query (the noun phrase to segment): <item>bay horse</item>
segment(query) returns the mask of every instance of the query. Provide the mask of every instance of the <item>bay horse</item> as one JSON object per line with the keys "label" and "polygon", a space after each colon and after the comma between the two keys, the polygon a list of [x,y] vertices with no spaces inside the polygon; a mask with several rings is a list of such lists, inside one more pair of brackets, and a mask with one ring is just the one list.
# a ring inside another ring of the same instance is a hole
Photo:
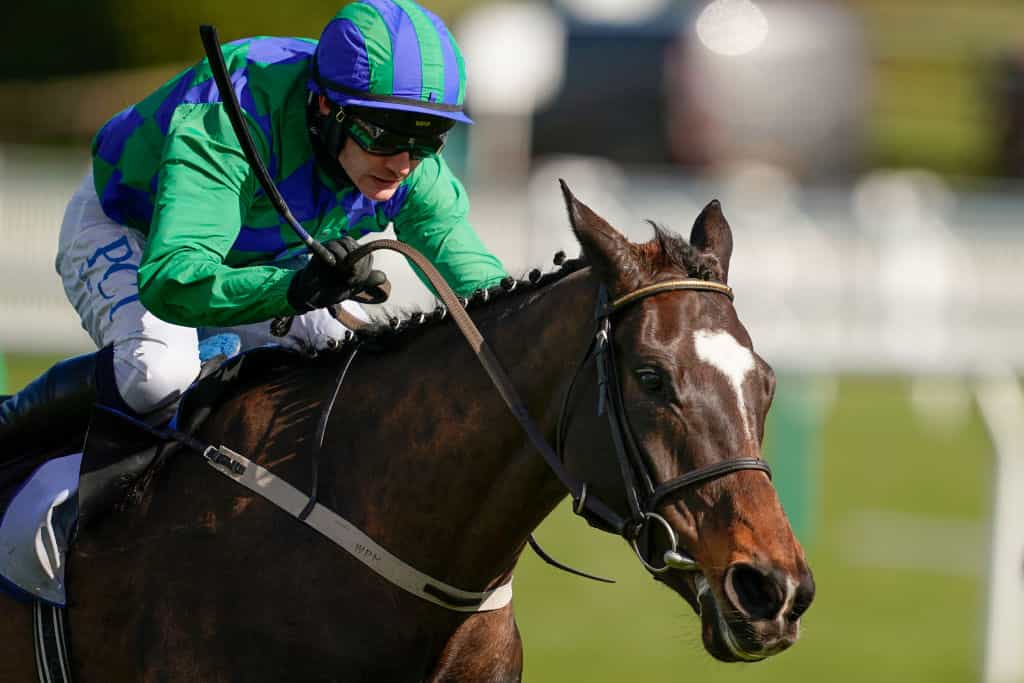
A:
{"label": "bay horse", "polygon": [[[595,309],[601,296],[624,304],[606,310],[620,410],[659,496],[644,514],[655,521],[633,545],[654,576],[699,613],[703,645],[710,655],[722,661],[758,661],[786,649],[798,639],[801,616],[813,598],[813,578],[759,457],[764,425],[775,383],[771,367],[756,354],[726,291],[733,235],[716,200],[695,221],[689,243],[656,225],[652,241],[634,245],[563,186],[571,224],[583,252],[576,264],[481,304],[471,312],[549,443],[557,441],[566,469],[588,484],[588,493],[628,519],[632,502],[607,417],[595,409],[603,379],[594,370]],[[400,590],[266,500],[209,470],[202,459],[183,452],[163,464],[136,506],[99,520],[76,541],[69,558],[71,662],[76,681],[332,681],[505,683],[522,679],[522,645],[512,605],[476,613],[449,610]],[[452,323],[434,321],[403,332],[382,332],[371,342],[400,349],[361,355],[351,367],[326,430],[319,480],[320,500],[414,568],[455,586],[479,592],[506,584],[532,531],[565,496],[567,490],[531,445]],[[340,363],[337,353],[287,364],[241,386],[201,427],[199,436],[243,454],[307,492],[313,479],[306,454]],[[0,681],[34,681],[30,607],[4,597],[0,634]],[[707,287],[664,287],[681,278]]]}

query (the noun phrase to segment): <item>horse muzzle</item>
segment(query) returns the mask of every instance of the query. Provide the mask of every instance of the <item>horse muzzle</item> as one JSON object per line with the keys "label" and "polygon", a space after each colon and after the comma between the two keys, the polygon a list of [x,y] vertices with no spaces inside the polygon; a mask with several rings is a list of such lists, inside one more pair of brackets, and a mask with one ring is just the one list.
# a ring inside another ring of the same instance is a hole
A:
{"label": "horse muzzle", "polygon": [[800,617],[808,605],[813,594],[813,583],[808,581],[797,582],[787,578],[779,580],[748,565],[739,564],[729,568],[723,577],[723,598],[718,597],[703,574],[696,575],[693,582],[702,623],[702,635],[706,650],[717,659],[728,662],[756,662],[777,654],[793,645],[800,635]]}

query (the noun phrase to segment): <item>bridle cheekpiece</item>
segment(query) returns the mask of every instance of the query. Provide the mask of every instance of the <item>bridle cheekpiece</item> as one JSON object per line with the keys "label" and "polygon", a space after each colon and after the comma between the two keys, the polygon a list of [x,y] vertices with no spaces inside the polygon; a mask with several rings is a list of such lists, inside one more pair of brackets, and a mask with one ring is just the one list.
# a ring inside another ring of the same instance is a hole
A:
{"label": "bridle cheekpiece", "polygon": [[[733,290],[725,284],[690,278],[657,283],[637,289],[609,302],[606,287],[600,287],[595,317],[597,331],[565,394],[558,424],[556,447],[559,459],[564,462],[564,447],[571,396],[580,373],[591,359],[595,359],[598,378],[598,413],[607,415],[629,509],[628,519],[624,519],[611,512],[609,507],[587,493],[587,483],[582,483],[579,496],[574,496],[573,510],[592,526],[623,536],[631,545],[647,571],[658,574],[674,569],[689,571],[699,570],[696,560],[680,548],[677,535],[667,520],[655,511],[670,494],[743,470],[757,470],[765,472],[771,479],[771,470],[768,464],[759,458],[743,458],[731,459],[705,466],[664,482],[656,483],[649,465],[629,425],[615,364],[611,316],[631,304],[658,293],[679,290],[712,292],[724,295],[733,300]],[[640,547],[644,531],[653,529],[651,523],[656,523],[668,537],[669,547],[663,554],[661,565],[652,563]]]}

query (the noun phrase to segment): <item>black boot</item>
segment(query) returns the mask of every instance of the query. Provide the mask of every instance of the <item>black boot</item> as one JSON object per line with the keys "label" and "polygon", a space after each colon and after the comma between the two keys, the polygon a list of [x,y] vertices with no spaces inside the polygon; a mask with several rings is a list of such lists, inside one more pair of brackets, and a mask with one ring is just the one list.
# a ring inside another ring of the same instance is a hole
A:
{"label": "black boot", "polygon": [[0,463],[29,454],[66,445],[79,445],[72,440],[84,436],[94,404],[97,400],[97,364],[102,361],[101,355],[112,357],[112,347],[107,347],[101,351],[64,360],[56,364],[20,391],[0,404]]}

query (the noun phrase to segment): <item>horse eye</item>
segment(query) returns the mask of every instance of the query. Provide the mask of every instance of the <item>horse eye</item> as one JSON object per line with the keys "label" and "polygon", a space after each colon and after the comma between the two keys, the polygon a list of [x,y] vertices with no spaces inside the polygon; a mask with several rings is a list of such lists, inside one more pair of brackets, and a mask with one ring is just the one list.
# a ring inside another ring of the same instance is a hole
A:
{"label": "horse eye", "polygon": [[636,373],[641,384],[646,390],[653,392],[660,391],[663,385],[662,376],[655,370],[648,368],[640,368]]}

